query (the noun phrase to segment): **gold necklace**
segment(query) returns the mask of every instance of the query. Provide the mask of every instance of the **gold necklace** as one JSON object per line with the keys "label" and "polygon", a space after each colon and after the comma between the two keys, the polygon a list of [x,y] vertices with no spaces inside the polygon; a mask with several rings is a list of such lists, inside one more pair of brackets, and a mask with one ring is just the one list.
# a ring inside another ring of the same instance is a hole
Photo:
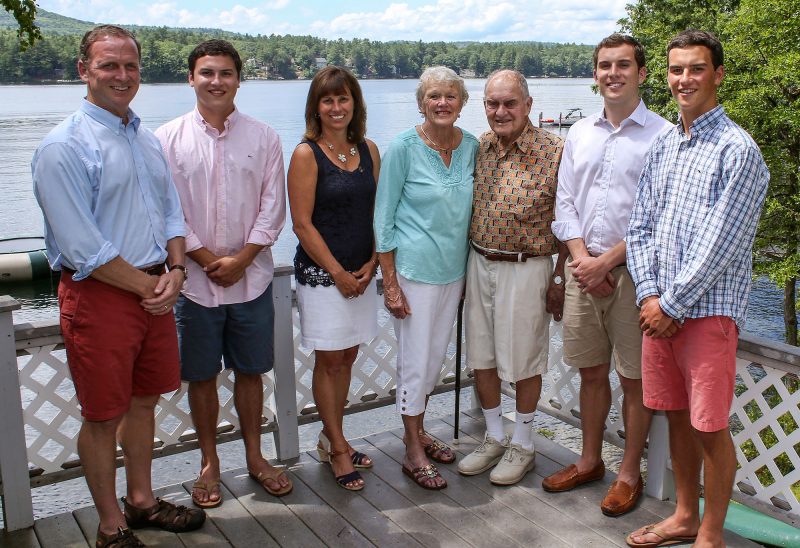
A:
{"label": "gold necklace", "polygon": [[448,148],[440,147],[436,142],[431,139],[425,131],[423,125],[420,125],[420,129],[425,138],[434,146],[434,148],[441,152],[446,156],[450,154],[452,150],[452,146],[454,139],[451,142],[451,146]]}
{"label": "gold necklace", "polygon": [[[324,141],[329,150],[337,155],[338,160],[343,163],[346,164],[348,160],[344,153],[336,153],[334,150],[334,145],[327,141]],[[355,146],[351,146],[348,152],[351,157],[355,157],[357,151]]]}

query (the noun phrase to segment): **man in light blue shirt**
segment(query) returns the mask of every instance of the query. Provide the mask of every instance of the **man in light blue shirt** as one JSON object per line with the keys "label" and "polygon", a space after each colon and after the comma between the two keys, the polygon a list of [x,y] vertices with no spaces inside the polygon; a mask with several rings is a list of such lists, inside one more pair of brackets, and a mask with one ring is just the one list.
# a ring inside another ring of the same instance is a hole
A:
{"label": "man in light blue shirt", "polygon": [[[627,536],[629,546],[652,546],[692,541],[695,546],[724,546],[722,532],[738,462],[728,426],[735,382],[738,330],[744,322],[751,279],[753,242],[770,175],[758,148],[749,135],[726,116],[716,97],[724,76],[723,47],[716,37],[704,31],[686,30],[672,39],[668,46],[668,84],[681,112],[678,125],[655,141],[642,172],[627,233],[627,264],[636,288],[636,300],[641,309],[639,322],[644,335],[642,346],[642,384],[644,405],[667,413],[677,504],[674,514],[659,523],[646,526]],[[699,473],[704,463],[704,514],[701,522],[699,510]]]}
{"label": "man in light blue shirt", "polygon": [[[150,475],[154,429],[154,409],[160,395],[180,387],[176,330],[172,310],[185,278],[184,255],[184,222],[179,200],[158,140],[140,125],[140,119],[128,108],[139,87],[140,46],[131,33],[119,27],[104,25],[87,32],[81,43],[78,68],[81,79],[87,83],[87,95],[79,109],[50,132],[37,149],[32,164],[34,192],[44,214],[47,255],[52,268],[62,272],[59,288],[60,320],[70,371],[84,418],[78,438],[78,451],[99,517],[96,547],[137,545],[138,541],[127,527],[158,527],[178,533],[201,527],[205,514],[154,498]],[[125,457],[127,488],[123,515],[116,500],[115,479],[117,435]]]}

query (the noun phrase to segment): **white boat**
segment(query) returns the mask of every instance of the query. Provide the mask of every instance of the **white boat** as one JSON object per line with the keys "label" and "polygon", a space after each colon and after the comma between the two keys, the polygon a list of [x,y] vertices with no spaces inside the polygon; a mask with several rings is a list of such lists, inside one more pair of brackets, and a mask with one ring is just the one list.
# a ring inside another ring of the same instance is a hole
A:
{"label": "white boat", "polygon": [[45,242],[43,237],[33,236],[24,236],[20,237],[0,239],[0,282],[19,282],[48,277],[52,275],[45,252]]}

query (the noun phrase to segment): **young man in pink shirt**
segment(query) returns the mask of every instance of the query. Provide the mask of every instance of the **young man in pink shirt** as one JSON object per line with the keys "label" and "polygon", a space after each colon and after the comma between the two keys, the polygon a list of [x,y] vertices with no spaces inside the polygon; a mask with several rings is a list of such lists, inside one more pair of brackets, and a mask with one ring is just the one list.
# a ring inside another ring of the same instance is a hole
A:
{"label": "young man in pink shirt", "polygon": [[198,45],[189,56],[189,82],[197,96],[196,109],[160,127],[156,133],[165,151],[182,204],[187,226],[187,282],[176,305],[182,379],[189,382],[189,403],[202,454],[201,470],[192,492],[193,503],[205,508],[218,506],[222,501],[219,485],[220,467],[215,438],[219,411],[217,376],[223,365],[235,371],[234,399],[246,450],[247,470],[268,492],[279,497],[293,488],[286,474],[271,466],[261,453],[260,434],[263,400],[262,375],[273,368],[273,309],[272,294],[273,262],[270,250],[285,223],[284,167],[281,144],[277,133],[267,125],[240,113],[233,104],[240,83],[241,59],[232,44],[222,40],[209,40]]}

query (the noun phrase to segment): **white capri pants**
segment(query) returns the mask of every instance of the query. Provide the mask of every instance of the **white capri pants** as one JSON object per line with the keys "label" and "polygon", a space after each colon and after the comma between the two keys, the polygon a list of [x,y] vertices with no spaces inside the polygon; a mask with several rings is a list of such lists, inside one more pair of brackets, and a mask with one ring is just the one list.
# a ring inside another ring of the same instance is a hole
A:
{"label": "white capri pants", "polygon": [[442,285],[417,282],[406,279],[398,274],[398,282],[411,309],[411,314],[403,319],[393,318],[393,324],[398,343],[397,368],[397,390],[396,403],[398,412],[402,415],[415,416],[422,414],[425,410],[426,398],[434,389],[440,377],[448,346],[451,338],[464,283],[464,278]]}

